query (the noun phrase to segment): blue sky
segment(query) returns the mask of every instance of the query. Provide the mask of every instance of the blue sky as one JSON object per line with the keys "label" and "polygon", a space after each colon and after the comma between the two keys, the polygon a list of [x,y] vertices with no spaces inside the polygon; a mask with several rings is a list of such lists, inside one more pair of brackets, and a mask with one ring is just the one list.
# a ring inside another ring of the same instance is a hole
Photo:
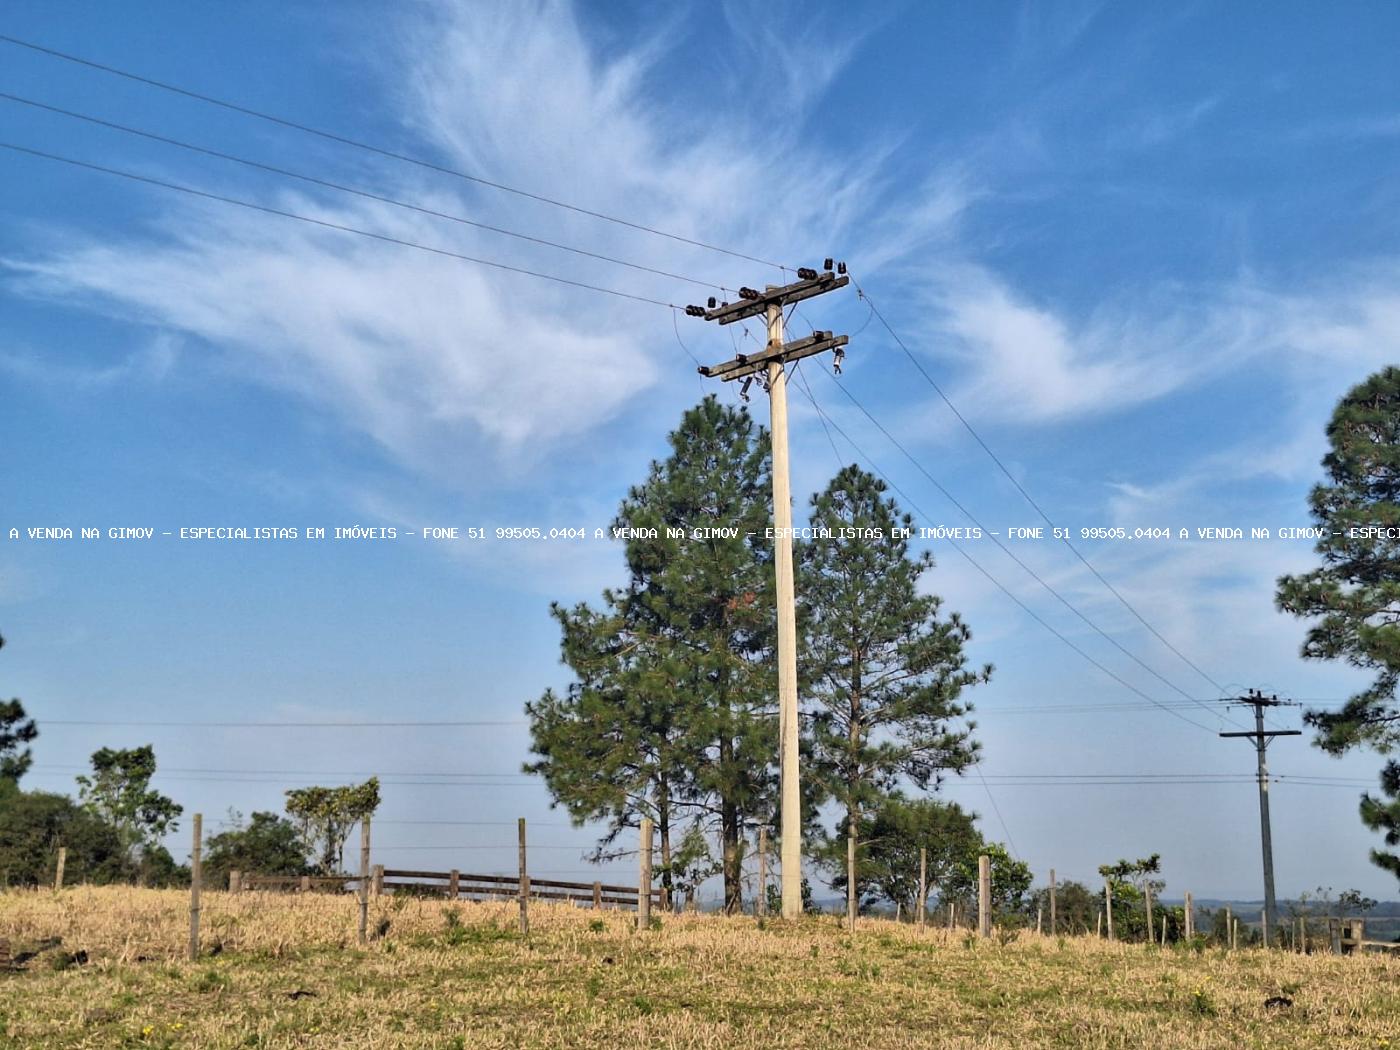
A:
{"label": "blue sky", "polygon": [[[915,355],[1054,521],[1069,527],[1304,526],[1330,408],[1347,388],[1400,355],[1399,11],[1391,6],[1045,5],[731,6],[569,5],[143,5],[139,14],[76,4],[12,6],[1,32],[612,215],[795,266],[841,257]],[[703,389],[691,361],[732,357],[731,334],[658,307],[539,281],[0,150],[0,571],[1,691],[22,697],[42,726],[29,786],[65,790],[95,747],[155,743],[165,789],[191,811],[279,809],[284,786],[378,772],[387,783],[379,838],[385,862],[510,869],[515,816],[529,817],[547,871],[582,872],[589,832],[572,829],[519,767],[529,746],[520,704],[565,680],[547,602],[590,599],[621,578],[621,550],[609,543],[10,541],[10,527],[369,526],[602,526]],[[1089,664],[1027,616],[945,544],[928,584],[973,626],[972,656],[998,669],[976,698],[990,792],[973,776],[947,788],[1043,875],[1088,878],[1099,863],[1161,851],[1170,893],[1259,895],[1256,797],[1250,784],[1018,786],[1001,779],[1023,773],[1249,773],[1249,747],[1160,711]],[[777,271],[385,159],[0,42],[0,91],[729,287],[780,280]],[[1304,625],[1273,612],[1273,580],[1313,563],[1309,542],[1080,542],[1080,549],[1162,634],[1221,684],[1337,701],[1363,681],[1353,670],[1298,660]],[[0,99],[0,140],[672,303],[701,301],[703,289],[298,183]],[[1042,524],[853,293],[804,304],[800,321],[853,334],[842,383],[989,529]],[[1355,814],[1361,784],[1283,784],[1273,790],[1280,893],[1346,885],[1393,897]],[[1124,647],[1193,698],[1217,691],[1149,634],[1062,545],[1024,542],[1016,554]],[[986,541],[967,548],[998,580],[1099,662],[1164,704],[1182,698],[1094,632]],[[967,524],[960,514],[816,369],[806,371],[818,403],[922,509],[921,524]],[[475,720],[506,725],[434,729],[209,729],[56,725],[45,720]],[[810,404],[793,395],[798,515],[839,462]],[[1333,761],[1298,739],[1275,745],[1276,772],[1370,780],[1381,763],[1374,754]]]}

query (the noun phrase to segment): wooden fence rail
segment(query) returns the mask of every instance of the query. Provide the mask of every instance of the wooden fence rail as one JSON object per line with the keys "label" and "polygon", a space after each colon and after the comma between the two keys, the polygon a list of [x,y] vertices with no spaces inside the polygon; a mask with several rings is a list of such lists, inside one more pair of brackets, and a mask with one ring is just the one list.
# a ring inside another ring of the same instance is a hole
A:
{"label": "wooden fence rail", "polygon": [[[372,894],[403,892],[425,892],[454,899],[460,897],[517,898],[520,892],[519,876],[493,875],[408,869],[388,869],[375,867],[370,880]],[[529,897],[535,899],[573,901],[599,907],[606,905],[635,908],[639,902],[639,887],[615,884],[575,882],[530,877]],[[358,892],[361,880],[356,876],[282,876],[230,872],[230,892],[265,890],[287,892]],[[662,891],[658,888],[651,891],[652,898],[659,902]]]}

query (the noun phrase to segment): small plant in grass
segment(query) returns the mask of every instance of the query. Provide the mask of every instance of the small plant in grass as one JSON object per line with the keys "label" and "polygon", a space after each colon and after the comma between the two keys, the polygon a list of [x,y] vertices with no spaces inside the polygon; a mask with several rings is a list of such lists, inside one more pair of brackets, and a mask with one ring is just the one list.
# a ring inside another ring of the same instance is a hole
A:
{"label": "small plant in grass", "polygon": [[194,985],[194,990],[198,992],[215,992],[229,985],[229,978],[215,970],[204,970]]}
{"label": "small plant in grass", "polygon": [[1192,991],[1190,1002],[1190,1010],[1199,1017],[1213,1017],[1217,1015],[1217,1010],[1204,983],[1210,979],[1205,977]]}
{"label": "small plant in grass", "polygon": [[601,919],[594,919],[589,922],[588,927],[589,931],[595,933],[601,933],[606,931],[606,923]]}
{"label": "small plant in grass", "polygon": [[653,931],[658,931],[662,929],[663,924],[661,918],[657,916],[653,916],[649,918],[648,928]]}

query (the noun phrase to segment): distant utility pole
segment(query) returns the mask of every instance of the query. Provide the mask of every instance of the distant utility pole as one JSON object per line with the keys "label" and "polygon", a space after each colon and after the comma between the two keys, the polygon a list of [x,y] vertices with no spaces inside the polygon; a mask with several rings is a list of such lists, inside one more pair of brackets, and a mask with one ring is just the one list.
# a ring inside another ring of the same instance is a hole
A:
{"label": "distant utility pole", "polygon": [[1277,915],[1273,863],[1266,752],[1270,740],[1275,737],[1301,735],[1301,730],[1264,730],[1264,708],[1283,706],[1299,706],[1291,702],[1278,700],[1277,696],[1265,697],[1257,690],[1250,690],[1248,695],[1224,702],[1253,707],[1256,727],[1254,731],[1220,732],[1219,736],[1229,738],[1248,738],[1253,739],[1257,755],[1257,779],[1259,799],[1265,903],[1262,916],[1263,945],[1268,946],[1270,928],[1277,926]]}
{"label": "distant utility pole", "polygon": [[769,394],[775,539],[775,564],[778,629],[778,662],[781,870],[782,918],[791,919],[801,916],[801,826],[798,757],[799,746],[796,650],[795,588],[792,555],[792,517],[787,428],[786,364],[833,349],[838,372],[848,337],[825,332],[784,344],[784,307],[847,285],[844,262],[834,272],[829,258],[822,273],[806,268],[797,270],[799,281],[762,291],[741,287],[739,302],[718,304],[711,297],[707,307],[687,306],[685,313],[724,325],[762,315],[767,319],[768,344],[756,354],[742,354],[720,365],[699,367],[701,375],[729,381],[743,379],[741,394],[747,401],[747,392],[754,379],[761,377]]}

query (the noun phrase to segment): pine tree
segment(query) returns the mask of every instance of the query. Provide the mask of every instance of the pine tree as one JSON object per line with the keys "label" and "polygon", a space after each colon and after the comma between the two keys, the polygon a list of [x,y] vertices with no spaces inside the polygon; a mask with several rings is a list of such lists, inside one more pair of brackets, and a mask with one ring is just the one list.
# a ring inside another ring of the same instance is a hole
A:
{"label": "pine tree", "polygon": [[663,907],[670,904],[679,873],[673,853],[673,834],[685,808],[677,795],[678,788],[690,779],[692,762],[684,738],[688,719],[674,687],[684,676],[669,666],[656,640],[645,633],[633,615],[635,591],[604,591],[602,612],[581,603],[569,609],[554,603],[550,609],[561,627],[563,659],[577,677],[562,696],[550,689],[537,701],[525,704],[538,761],[524,765],[525,771],[542,775],[557,803],[564,806],[576,824],[605,820],[609,827],[590,857],[595,863],[617,858],[626,851],[614,847],[623,830],[637,826],[641,816],[651,816],[656,823],[660,840]]}
{"label": "pine tree", "polygon": [[[562,696],[551,691],[527,707],[539,761],[525,767],[544,776],[551,792],[576,821],[604,818],[611,823],[600,850],[644,813],[656,818],[661,836],[663,885],[673,876],[672,840],[680,841],[680,818],[718,823],[726,910],[739,909],[745,828],[771,811],[775,741],[770,653],[775,627],[771,577],[768,440],[746,411],[727,408],[710,396],[687,412],[670,439],[671,451],[623,501],[613,527],[626,531],[627,587],[604,593],[602,607],[554,608],[563,632],[562,657],[578,679]],[[696,858],[686,855],[686,869],[697,868]]]}
{"label": "pine tree", "polygon": [[[1342,660],[1377,673],[1372,683],[1337,712],[1308,711],[1305,720],[1319,730],[1317,744],[1329,753],[1340,754],[1357,745],[1368,744],[1385,753],[1400,743],[1400,712],[1395,705],[1395,691],[1400,679],[1400,538],[1400,467],[1400,368],[1387,367],[1342,397],[1326,430],[1331,449],[1321,461],[1329,479],[1312,490],[1309,500],[1313,518],[1323,532],[1315,547],[1324,564],[1309,573],[1279,578],[1276,600],[1280,610],[1314,619],[1301,652],[1305,659]],[[1391,535],[1376,532],[1373,527],[1392,530]]]}
{"label": "pine tree", "polygon": [[[17,782],[27,771],[32,763],[32,749],[20,747],[32,742],[39,735],[33,719],[28,718],[20,700],[12,699],[8,701],[0,701],[0,782]],[[0,636],[0,649],[6,644]]]}
{"label": "pine tree", "polygon": [[957,613],[941,616],[941,598],[920,592],[919,583],[934,564],[931,553],[913,554],[902,530],[912,528],[912,518],[901,512],[881,481],[855,466],[844,467],[822,493],[812,498],[811,527],[831,532],[830,538],[815,538],[800,545],[799,603],[804,644],[802,675],[807,695],[817,707],[810,730],[814,772],[843,811],[848,916],[854,917],[858,904],[856,862],[862,813],[907,779],[922,790],[936,785],[945,771],[958,771],[975,760],[979,746],[971,738],[973,723],[958,724],[972,709],[960,699],[964,689],[988,680],[993,669],[968,670],[963,650],[972,635]]}
{"label": "pine tree", "polygon": [[[1385,799],[1379,799],[1368,793],[1363,795],[1360,805],[1360,816],[1363,823],[1370,830],[1384,833],[1385,845],[1392,847],[1400,845],[1400,764],[1393,761],[1386,764],[1381,773],[1380,782]],[[1370,856],[1373,863],[1400,878],[1400,856],[1393,852],[1371,849]]]}

